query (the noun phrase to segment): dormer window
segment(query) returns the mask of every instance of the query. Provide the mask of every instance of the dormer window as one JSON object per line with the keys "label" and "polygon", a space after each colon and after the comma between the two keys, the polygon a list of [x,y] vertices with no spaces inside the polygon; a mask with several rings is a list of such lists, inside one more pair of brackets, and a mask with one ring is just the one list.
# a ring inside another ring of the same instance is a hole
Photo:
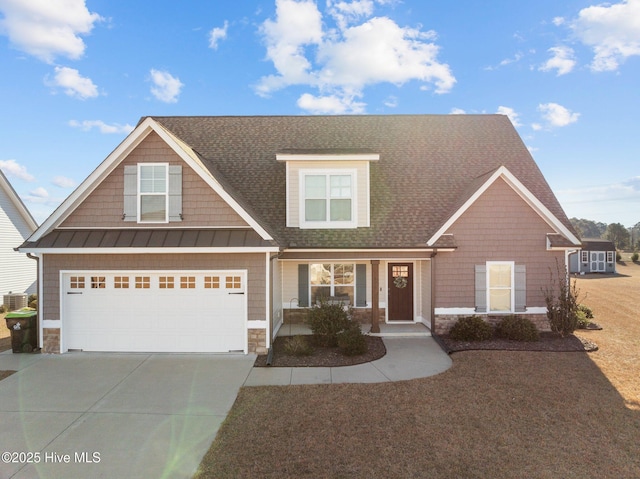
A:
{"label": "dormer window", "polygon": [[370,163],[379,161],[380,155],[372,151],[363,149],[330,149],[328,150],[285,150],[276,155],[277,161],[286,162],[287,226],[305,229],[342,229],[365,228],[370,226]]}
{"label": "dormer window", "polygon": [[301,171],[301,203],[300,207],[301,227],[306,228],[355,228],[357,223],[355,218],[356,214],[356,198],[354,194],[356,190],[356,170],[336,170],[332,171],[312,170]]}

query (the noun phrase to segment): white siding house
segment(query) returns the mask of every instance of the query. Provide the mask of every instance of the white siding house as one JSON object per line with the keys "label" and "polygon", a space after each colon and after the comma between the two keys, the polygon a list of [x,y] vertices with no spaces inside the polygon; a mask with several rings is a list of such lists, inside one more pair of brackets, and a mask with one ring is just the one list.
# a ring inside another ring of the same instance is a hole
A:
{"label": "white siding house", "polygon": [[19,246],[37,229],[37,224],[4,175],[0,170],[0,303],[2,300],[2,296],[10,292],[15,293],[36,293],[37,265],[36,261],[27,257],[24,253],[17,252],[13,249]]}

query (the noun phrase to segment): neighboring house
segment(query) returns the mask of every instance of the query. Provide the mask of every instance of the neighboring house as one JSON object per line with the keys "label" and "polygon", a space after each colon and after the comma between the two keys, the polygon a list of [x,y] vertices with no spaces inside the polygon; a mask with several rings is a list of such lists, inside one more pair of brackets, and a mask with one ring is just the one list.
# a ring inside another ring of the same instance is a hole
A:
{"label": "neighboring house", "polygon": [[616,248],[613,242],[609,240],[592,238],[586,238],[582,240],[582,247],[576,254],[572,254],[570,258],[570,273],[616,273]]}
{"label": "neighboring house", "polygon": [[508,118],[501,115],[219,117],[146,117],[20,249],[40,256],[42,343],[44,352],[87,351],[266,352],[283,322],[299,321],[304,310],[323,296],[349,301],[358,319],[376,330],[380,322],[392,324],[423,323],[434,331],[444,332],[461,316],[477,314],[492,321],[504,314],[521,314],[548,328],[543,290],[558,260],[562,265],[581,243],[560,205]]}
{"label": "neighboring house", "polygon": [[36,293],[36,280],[37,270],[36,261],[14,250],[24,242],[37,229],[37,224],[5,176],[0,169],[0,305],[4,296],[8,293]]}

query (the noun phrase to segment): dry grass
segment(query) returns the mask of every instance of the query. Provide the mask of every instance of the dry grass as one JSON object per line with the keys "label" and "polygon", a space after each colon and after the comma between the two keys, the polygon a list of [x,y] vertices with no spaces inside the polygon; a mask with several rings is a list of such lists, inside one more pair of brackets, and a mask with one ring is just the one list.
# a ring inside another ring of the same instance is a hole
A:
{"label": "dry grass", "polygon": [[640,477],[640,412],[634,408],[638,403],[639,340],[637,300],[640,282],[640,266],[618,267],[627,277],[580,278],[578,287],[589,296],[584,302],[593,308],[603,332],[580,332],[601,346],[597,354],[496,351],[470,351],[453,354],[454,367],[439,376],[391,384],[364,384],[243,388],[232,410],[202,463],[198,478],[274,477],[281,478],[489,478],[566,478],[577,477],[620,478]]}
{"label": "dry grass", "polygon": [[629,262],[617,265],[618,276],[590,275],[578,278],[577,285],[581,295],[581,302],[591,307],[597,322],[604,327],[604,331],[579,331],[575,334],[597,342],[600,351],[590,354],[591,358],[624,398],[628,407],[640,410],[640,265]]}

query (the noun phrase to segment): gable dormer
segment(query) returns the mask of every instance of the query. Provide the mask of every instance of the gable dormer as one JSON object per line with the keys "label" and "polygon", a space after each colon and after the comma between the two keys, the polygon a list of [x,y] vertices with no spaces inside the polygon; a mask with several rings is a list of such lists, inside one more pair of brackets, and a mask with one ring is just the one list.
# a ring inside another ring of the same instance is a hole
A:
{"label": "gable dormer", "polygon": [[379,160],[379,154],[366,150],[284,150],[276,155],[277,161],[286,162],[287,227],[306,229],[352,229],[370,226],[370,162]]}

